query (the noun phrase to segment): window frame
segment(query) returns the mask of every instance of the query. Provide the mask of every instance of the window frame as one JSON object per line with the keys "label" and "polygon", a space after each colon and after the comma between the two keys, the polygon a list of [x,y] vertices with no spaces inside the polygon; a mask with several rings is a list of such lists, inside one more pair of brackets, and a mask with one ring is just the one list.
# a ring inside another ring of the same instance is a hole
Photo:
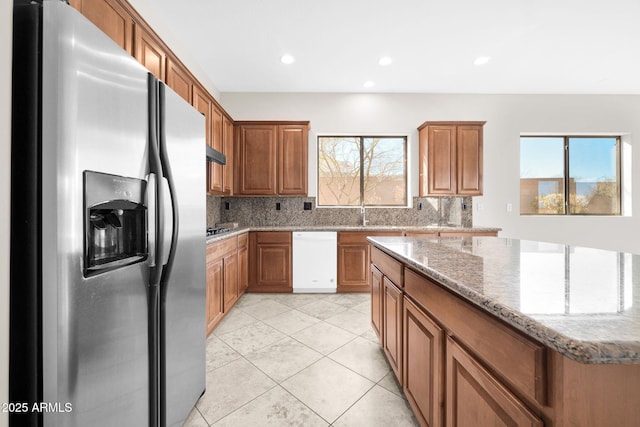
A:
{"label": "window frame", "polygon": [[[405,134],[317,134],[316,139],[316,199],[317,201],[316,206],[319,208],[359,208],[363,206],[369,208],[405,208],[409,207],[410,200],[409,189],[409,170],[408,172],[409,161],[408,157],[409,153],[408,147],[409,141],[409,136]],[[360,170],[359,183],[359,196],[360,204],[356,205],[332,205],[320,204],[320,138],[352,138],[359,139],[359,153],[360,161],[359,166]],[[364,163],[365,159],[364,152],[364,140],[370,138],[401,139],[404,141],[403,148],[403,177],[405,193],[405,200],[404,204],[364,204],[364,195],[365,191],[364,184]]]}
{"label": "window frame", "polygon": [[[552,213],[523,213],[520,206],[520,216],[539,216],[552,217],[575,216],[599,216],[616,217],[623,216],[623,212],[622,169],[622,139],[621,135],[604,134],[583,134],[579,135],[563,134],[521,134],[519,140],[521,144],[523,138],[563,138],[563,165],[564,169],[563,174],[563,184],[564,212],[556,214]],[[616,140],[616,167],[617,201],[618,213],[571,213],[569,204],[570,202],[570,169],[569,165],[570,161],[570,148],[569,141],[572,139],[580,139],[582,138],[586,139],[603,138],[611,138]],[[519,186],[519,193],[522,187]],[[519,180],[522,180],[521,175]]]}

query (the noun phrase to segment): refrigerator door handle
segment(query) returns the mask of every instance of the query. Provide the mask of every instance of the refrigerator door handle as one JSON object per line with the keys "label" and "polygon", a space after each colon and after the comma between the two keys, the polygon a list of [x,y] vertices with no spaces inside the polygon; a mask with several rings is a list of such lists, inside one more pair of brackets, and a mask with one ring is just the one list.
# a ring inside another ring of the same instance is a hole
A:
{"label": "refrigerator door handle", "polygon": [[150,73],[148,73],[148,97],[149,103],[148,107],[149,149],[149,169],[151,174],[155,174],[156,178],[155,184],[155,202],[153,206],[149,206],[153,213],[154,218],[150,219],[150,224],[153,220],[155,226],[153,230],[155,237],[154,247],[155,249],[155,266],[151,267],[149,280],[151,286],[158,286],[161,280],[164,256],[164,221],[162,208],[165,204],[163,187],[161,178],[163,177],[162,168],[159,151],[159,109],[157,105],[158,99],[158,80]]}
{"label": "refrigerator door handle", "polygon": [[156,196],[157,176],[153,172],[144,177],[147,182],[145,204],[147,207],[147,225],[148,229],[147,238],[147,244],[149,256],[149,267],[156,267],[156,243],[157,239],[156,232],[156,211],[157,209]]}
{"label": "refrigerator door handle", "polygon": [[171,209],[167,209],[167,215],[171,213],[171,221],[172,225],[170,237],[170,244],[168,250],[167,258],[162,275],[161,284],[166,284],[171,273],[178,239],[179,226],[178,205],[176,190],[168,155],[167,148],[165,125],[165,85],[160,82],[158,89],[159,100],[158,104],[159,118],[159,154],[163,175],[167,183]]}
{"label": "refrigerator door handle", "polygon": [[[162,241],[158,243],[163,246],[162,250],[163,256],[162,260],[159,257],[158,261],[163,267],[163,274],[166,274],[166,267],[169,263],[169,257],[173,250],[172,244],[174,240],[173,235],[173,229],[175,226],[173,218],[173,198],[171,194],[169,181],[163,177],[159,182],[163,195],[169,195],[169,197],[164,197],[164,204],[159,207],[161,210],[161,222],[160,226],[163,231],[163,236],[171,236],[171,238],[164,237]],[[161,283],[165,280],[161,278]]]}

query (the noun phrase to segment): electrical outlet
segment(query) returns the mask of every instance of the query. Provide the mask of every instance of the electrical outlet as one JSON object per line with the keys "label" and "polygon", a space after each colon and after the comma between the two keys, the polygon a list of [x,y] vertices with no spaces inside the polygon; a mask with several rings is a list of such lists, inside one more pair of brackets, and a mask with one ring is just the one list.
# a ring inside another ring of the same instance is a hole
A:
{"label": "electrical outlet", "polygon": [[422,210],[423,206],[423,203],[421,202],[419,202],[417,206],[417,207],[418,210]]}
{"label": "electrical outlet", "polygon": [[311,210],[312,208],[312,203],[310,202],[304,202],[303,207],[304,210]]}
{"label": "electrical outlet", "polygon": [[229,210],[230,208],[230,202],[225,202],[224,206],[225,210]]}
{"label": "electrical outlet", "polygon": [[280,202],[276,202],[276,210],[279,210],[277,211],[281,210],[281,204]]}
{"label": "electrical outlet", "polygon": [[511,213],[513,208],[512,203],[507,203],[506,206],[506,211]]}

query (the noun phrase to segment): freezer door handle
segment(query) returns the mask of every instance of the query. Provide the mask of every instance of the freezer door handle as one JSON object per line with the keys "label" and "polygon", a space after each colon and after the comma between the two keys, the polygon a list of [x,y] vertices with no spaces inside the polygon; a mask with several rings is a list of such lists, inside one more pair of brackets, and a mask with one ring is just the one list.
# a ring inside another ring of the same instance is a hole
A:
{"label": "freezer door handle", "polygon": [[158,286],[161,280],[164,255],[164,247],[163,206],[165,205],[162,181],[163,174],[159,151],[159,110],[157,106],[158,98],[158,80],[150,73],[148,73],[148,102],[149,156],[149,166],[150,174],[155,175],[155,187],[154,185],[155,204],[148,206],[153,212],[150,216],[150,223],[154,221],[154,227],[149,229],[155,236],[155,240],[153,246],[150,250],[154,250],[154,265],[150,271],[150,286]]}
{"label": "freezer door handle", "polygon": [[[160,206],[161,212],[160,217],[161,221],[160,226],[162,230],[163,239],[159,243],[162,247],[162,258],[158,258],[158,262],[162,264],[164,269],[169,263],[169,258],[172,251],[174,221],[173,220],[173,199],[171,195],[170,186],[169,182],[166,178],[162,178],[159,182],[163,196],[163,205]],[[169,238],[166,236],[172,236]],[[163,274],[167,274],[164,271]]]}

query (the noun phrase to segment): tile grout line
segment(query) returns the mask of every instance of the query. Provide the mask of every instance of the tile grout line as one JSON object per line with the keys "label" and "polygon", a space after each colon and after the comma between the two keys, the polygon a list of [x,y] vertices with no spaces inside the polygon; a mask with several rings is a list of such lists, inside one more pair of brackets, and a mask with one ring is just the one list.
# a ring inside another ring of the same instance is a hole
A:
{"label": "tile grout line", "polygon": [[[343,310],[325,319],[314,316],[298,309],[307,305],[320,301],[326,300],[326,295],[317,295],[319,299],[294,307],[283,303],[273,296],[288,295],[289,294],[273,294],[257,299],[245,307],[251,307],[266,301],[272,301],[287,307],[287,310],[264,319],[259,319],[242,309],[246,306],[234,306],[238,311],[256,320],[252,323],[227,332],[223,336],[255,324],[259,322],[264,326],[276,331],[284,336],[271,343],[251,350],[248,354],[259,351],[282,342],[288,338],[320,356],[317,360],[289,375],[281,381],[276,380],[264,371],[214,331],[213,333],[220,342],[236,353],[238,357],[211,370],[214,371],[240,359],[244,360],[275,384],[272,387],[210,424],[197,406],[196,408],[199,414],[208,426],[212,426],[240,410],[278,387],[321,420],[332,426],[377,386],[386,391],[400,397],[406,402],[406,397],[401,389],[399,395],[380,384],[392,371],[387,363],[388,371],[380,379],[374,381],[338,361],[333,359],[331,355],[360,338],[370,343],[380,344],[362,335],[369,333],[368,329],[359,334],[338,325],[326,321],[332,317],[337,316],[350,310],[359,315],[368,315],[366,313],[352,308],[367,302],[363,300],[357,304],[347,306],[328,300],[329,303],[340,306]],[[282,384],[301,372],[322,361],[324,359],[330,361],[360,377],[370,382],[371,386],[350,405],[332,421],[327,420],[284,387]],[[336,327],[345,332],[354,335],[347,341],[325,354],[292,336],[292,335],[323,323],[331,327]],[[264,321],[282,315],[293,312],[314,318],[317,322],[290,333],[280,330]]]}

